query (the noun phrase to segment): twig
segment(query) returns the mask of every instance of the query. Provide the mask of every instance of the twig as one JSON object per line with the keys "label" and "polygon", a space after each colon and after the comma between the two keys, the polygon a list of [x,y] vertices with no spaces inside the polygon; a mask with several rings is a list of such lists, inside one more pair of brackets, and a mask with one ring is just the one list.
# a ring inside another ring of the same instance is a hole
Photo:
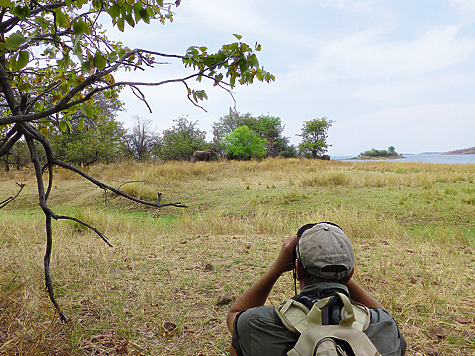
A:
{"label": "twig", "polygon": [[67,216],[64,216],[52,214],[52,217],[56,220],[61,220],[59,219],[67,220],[71,220],[81,224],[87,227],[95,232],[109,247],[113,247],[108,241],[107,237],[104,234],[94,227],[76,218]]}
{"label": "twig", "polygon": [[124,185],[129,183],[144,182],[144,180],[139,180],[141,181],[135,180],[133,181],[129,181],[125,182],[120,185],[119,184],[118,190],[120,190],[120,188]]}
{"label": "twig", "polygon": [[25,184],[16,182],[16,183],[20,188],[18,192],[17,192],[15,196],[7,198],[7,199],[1,202],[0,203],[0,209],[1,209],[18,197],[22,190],[25,186]]}

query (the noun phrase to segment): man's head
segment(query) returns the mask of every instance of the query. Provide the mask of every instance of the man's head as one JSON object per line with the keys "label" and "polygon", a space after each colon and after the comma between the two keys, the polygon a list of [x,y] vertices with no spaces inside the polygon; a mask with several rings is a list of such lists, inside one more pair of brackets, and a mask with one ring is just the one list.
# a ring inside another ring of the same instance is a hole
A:
{"label": "man's head", "polygon": [[301,270],[298,274],[298,279],[306,285],[328,281],[346,284],[352,276],[354,269],[354,252],[351,243],[340,227],[331,223],[323,222],[315,224],[307,224],[300,228],[297,234],[298,239],[296,247],[296,257]]}

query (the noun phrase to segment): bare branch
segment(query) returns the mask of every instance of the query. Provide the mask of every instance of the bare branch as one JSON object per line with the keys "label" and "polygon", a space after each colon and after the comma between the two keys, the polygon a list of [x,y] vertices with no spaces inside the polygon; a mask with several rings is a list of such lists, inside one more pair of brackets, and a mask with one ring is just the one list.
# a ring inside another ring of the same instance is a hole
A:
{"label": "bare branch", "polygon": [[8,153],[10,150],[15,144],[23,135],[22,133],[18,131],[18,128],[16,124],[13,129],[9,131],[7,135],[4,139],[0,141],[0,157]]}
{"label": "bare branch", "polygon": [[95,232],[109,247],[113,247],[108,241],[108,239],[104,234],[94,227],[76,218],[67,216],[52,214],[52,217],[56,220],[61,220],[59,219],[67,220],[71,220],[81,224],[85,226]]}
{"label": "bare branch", "polygon": [[120,190],[99,181],[86,173],[80,169],[74,166],[68,164],[58,159],[54,159],[53,164],[57,165],[75,172],[84,178],[88,180],[102,189],[111,191],[118,195],[141,204],[155,207],[160,208],[165,206],[188,207],[179,202],[175,203],[167,203],[163,204],[155,203],[143,200],[137,198],[127,194]]}
{"label": "bare branch", "polygon": [[16,183],[20,188],[18,192],[17,192],[15,196],[7,198],[7,199],[1,202],[0,203],[0,209],[1,209],[18,197],[21,192],[25,186],[25,184],[16,182],[18,183]]}
{"label": "bare branch", "polygon": [[152,110],[147,101],[145,96],[141,91],[140,89],[133,85],[131,85],[130,88],[131,88],[133,93],[139,100],[143,101],[149,110],[150,113],[152,113]]}
{"label": "bare branch", "polygon": [[137,181],[133,180],[135,181],[129,181],[125,182],[120,185],[119,184],[118,190],[120,190],[120,188],[124,185],[129,183],[133,183],[144,182],[144,180]]}

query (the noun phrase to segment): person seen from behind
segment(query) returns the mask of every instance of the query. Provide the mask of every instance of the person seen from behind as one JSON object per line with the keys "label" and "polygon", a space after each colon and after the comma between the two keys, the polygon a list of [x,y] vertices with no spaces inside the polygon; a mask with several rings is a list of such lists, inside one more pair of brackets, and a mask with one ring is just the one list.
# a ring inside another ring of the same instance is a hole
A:
{"label": "person seen from behind", "polygon": [[[278,257],[262,276],[243,293],[232,305],[227,316],[227,327],[232,336],[230,355],[247,356],[275,356],[286,355],[294,348],[301,334],[286,321],[281,314],[282,306],[290,304],[284,303],[280,306],[264,306],[268,296],[279,277],[294,268],[294,277],[302,291],[289,301],[307,307],[307,313],[319,301],[325,299],[332,300],[333,296],[340,296],[324,318],[318,320],[324,325],[339,325],[344,315],[342,311],[345,307],[343,300],[347,300],[364,305],[361,309],[367,312],[366,324],[359,327],[376,350],[381,356],[404,356],[407,345],[394,320],[381,304],[353,279],[355,258],[352,244],[341,228],[333,223],[324,222],[315,224],[308,224],[301,227],[296,236],[291,236],[284,241]],[[355,324],[351,324],[350,329],[355,328]]]}

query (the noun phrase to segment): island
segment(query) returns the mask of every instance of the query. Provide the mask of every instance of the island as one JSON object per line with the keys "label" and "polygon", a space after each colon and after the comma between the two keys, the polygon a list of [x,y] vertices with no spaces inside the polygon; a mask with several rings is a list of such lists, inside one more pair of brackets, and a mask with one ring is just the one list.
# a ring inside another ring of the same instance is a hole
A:
{"label": "island", "polygon": [[444,155],[460,155],[471,154],[475,154],[475,147],[471,147],[469,148],[462,149],[446,152],[442,154]]}
{"label": "island", "polygon": [[405,157],[397,153],[394,147],[395,146],[389,146],[387,150],[378,150],[373,148],[373,149],[366,151],[363,152],[358,155],[358,157],[352,159],[361,159],[365,160],[372,159],[392,159],[405,158]]}

